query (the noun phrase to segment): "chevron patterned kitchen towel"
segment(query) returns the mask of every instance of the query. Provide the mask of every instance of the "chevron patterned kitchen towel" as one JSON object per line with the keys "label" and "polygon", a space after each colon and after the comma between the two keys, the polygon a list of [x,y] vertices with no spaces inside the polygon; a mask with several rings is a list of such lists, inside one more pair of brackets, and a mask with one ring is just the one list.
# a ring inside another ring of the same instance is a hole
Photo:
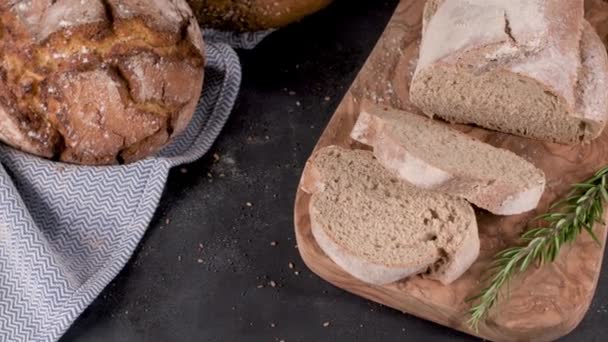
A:
{"label": "chevron patterned kitchen towel", "polygon": [[203,95],[191,124],[181,136],[157,156],[129,165],[105,167],[84,167],[55,163],[22,153],[4,146],[0,148],[0,341],[56,341],[77,317],[118,273],[128,261],[147,228],[159,201],[170,169],[174,166],[196,160],[208,151],[229,116],[239,89],[241,77],[240,63],[233,49],[225,43],[207,43],[207,64]]}

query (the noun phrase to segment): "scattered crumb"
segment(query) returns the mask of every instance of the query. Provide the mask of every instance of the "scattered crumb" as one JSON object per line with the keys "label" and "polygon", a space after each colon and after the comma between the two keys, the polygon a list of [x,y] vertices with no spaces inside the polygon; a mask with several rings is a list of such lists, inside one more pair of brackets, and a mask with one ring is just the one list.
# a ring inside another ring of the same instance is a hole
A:
{"label": "scattered crumb", "polygon": [[277,286],[276,282],[271,280],[268,284],[272,287],[273,287],[273,288]]}
{"label": "scattered crumb", "polygon": [[294,91],[289,91],[289,95],[292,96],[296,95],[296,92]]}
{"label": "scattered crumb", "polygon": [[270,323],[270,327],[273,328],[276,326],[274,323]]}
{"label": "scattered crumb", "polygon": [[323,325],[323,327],[329,327],[330,326],[330,322],[328,321],[329,322],[324,322]]}
{"label": "scattered crumb", "polygon": [[289,268],[292,269],[294,268],[294,264],[291,262],[289,262],[288,265]]}
{"label": "scattered crumb", "polygon": [[301,106],[301,105],[300,101],[296,101],[295,105],[296,103],[296,106]]}
{"label": "scattered crumb", "polygon": [[330,101],[331,98],[328,96],[327,96],[323,99],[326,101]]}
{"label": "scattered crumb", "polygon": [[265,138],[266,140],[270,140],[270,136],[266,135]]}
{"label": "scattered crumb", "polygon": [[207,174],[208,179],[209,178],[213,178],[213,176],[209,171]]}
{"label": "scattered crumb", "polygon": [[225,174],[224,173],[220,173],[219,176],[221,178],[225,177]]}
{"label": "scattered crumb", "polygon": [[246,202],[246,206],[251,207],[254,205],[250,202]]}
{"label": "scattered crumb", "polygon": [[171,222],[170,219],[166,219],[165,224],[169,224]]}
{"label": "scattered crumb", "polygon": [[182,259],[181,255],[177,255],[179,256],[177,258],[180,263]]}
{"label": "scattered crumb", "polygon": [[296,276],[300,274],[299,271],[294,271],[294,275],[296,275]]}
{"label": "scattered crumb", "polygon": [[365,326],[362,324],[359,325],[361,329],[362,328]]}
{"label": "scattered crumb", "polygon": [[259,289],[264,287],[264,285],[262,284],[258,284],[260,285],[257,285],[258,290]]}
{"label": "scattered crumb", "polygon": [[202,248],[204,247],[202,243],[199,243],[198,246],[200,249],[204,249]]}
{"label": "scattered crumb", "polygon": [[213,156],[214,161],[216,162],[220,160],[220,156],[216,153],[214,153]]}
{"label": "scattered crumb", "polygon": [[180,172],[183,174],[184,174],[188,173],[188,169],[186,168],[180,168]]}
{"label": "scattered crumb", "polygon": [[271,241],[270,243],[271,247],[272,245],[273,247],[278,245],[278,242],[274,241]]}
{"label": "scattered crumb", "polygon": [[199,259],[201,258],[197,259],[197,263],[202,264],[203,263],[203,259]]}

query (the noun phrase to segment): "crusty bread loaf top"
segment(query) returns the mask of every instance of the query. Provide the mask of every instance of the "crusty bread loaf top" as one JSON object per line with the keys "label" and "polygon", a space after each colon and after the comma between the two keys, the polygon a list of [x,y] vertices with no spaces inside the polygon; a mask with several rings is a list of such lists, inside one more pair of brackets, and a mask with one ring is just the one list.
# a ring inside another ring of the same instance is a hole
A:
{"label": "crusty bread loaf top", "polygon": [[304,190],[313,195],[309,207],[313,232],[319,243],[336,262],[358,277],[373,283],[384,283],[429,269],[433,277],[445,282],[451,282],[466,270],[475,259],[479,248],[475,215],[470,205],[465,201],[435,192],[429,192],[415,188],[400,180],[378,163],[369,151],[347,150],[337,147],[327,147],[316,152],[311,158],[304,172],[302,185]]}
{"label": "crusty bread loaf top", "polygon": [[[547,41],[547,20],[542,0],[469,0],[465,1],[457,0],[432,0],[427,6],[426,31],[423,40],[433,42],[433,48],[426,49],[421,54],[419,63],[421,67],[434,63],[454,53],[481,46],[500,45],[492,52],[506,56],[537,50]],[[505,47],[503,44],[512,40],[517,41],[517,46]]]}
{"label": "crusty bread loaf top", "polygon": [[0,117],[6,124],[0,131],[0,139],[28,152],[69,162],[91,164],[107,164],[137,160],[158,150],[174,135],[182,131],[190,120],[202,88],[204,58],[201,33],[191,11],[183,0],[57,0],[22,1],[13,0],[0,6],[0,35]]}
{"label": "crusty bread loaf top", "polygon": [[201,26],[205,27],[237,32],[248,32],[279,28],[285,26],[317,11],[325,7],[333,1],[331,0],[188,0],[200,22]]}
{"label": "crusty bread loaf top", "polygon": [[582,0],[563,1],[559,0],[443,0],[429,20],[423,38],[421,53],[417,71],[440,61],[451,64],[470,63],[481,69],[497,64],[506,65],[513,71],[544,82],[564,97],[571,107],[575,106],[575,89],[580,62],[578,46],[581,38],[584,9]]}
{"label": "crusty bread loaf top", "polygon": [[544,173],[526,160],[507,150],[491,146],[450,128],[437,121],[414,114],[365,103],[351,135],[353,139],[374,147],[374,154],[382,165],[407,181],[419,187],[446,193],[463,198],[480,207],[500,215],[511,215],[529,211],[536,208],[544,190],[545,180]]}

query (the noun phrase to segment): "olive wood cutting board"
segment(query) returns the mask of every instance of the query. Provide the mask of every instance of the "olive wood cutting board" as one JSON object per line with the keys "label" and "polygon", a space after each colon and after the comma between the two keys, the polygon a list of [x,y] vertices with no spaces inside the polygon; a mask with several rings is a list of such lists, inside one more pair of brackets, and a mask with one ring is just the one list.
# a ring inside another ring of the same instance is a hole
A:
{"label": "olive wood cutting board", "polygon": [[[385,286],[373,286],[355,279],[330,260],[317,245],[311,233],[308,207],[310,196],[299,189],[295,203],[295,229],[299,251],[306,265],[320,277],[344,290],[430,321],[490,340],[501,341],[545,341],[554,340],[572,331],[582,319],[589,307],[598,281],[606,238],[606,229],[598,226],[596,231],[602,245],[598,245],[586,234],[582,234],[574,244],[565,246],[555,263],[540,268],[534,267],[510,282],[510,295],[501,299],[477,332],[467,326],[469,304],[464,299],[478,292],[482,274],[497,251],[517,244],[517,239],[526,228],[528,220],[546,211],[550,203],[563,196],[572,184],[583,180],[608,163],[608,129],[598,140],[583,146],[568,146],[546,143],[466,126],[453,126],[468,134],[495,146],[507,149],[529,160],[546,173],[547,187],[537,211],[515,216],[501,217],[477,210],[477,215],[481,245],[480,258],[460,279],[448,286],[417,276]],[[409,82],[415,68],[420,36],[422,12],[425,0],[402,0],[372,53],[336,111],[315,148],[331,145],[364,149],[365,147],[351,140],[349,134],[357,118],[361,103],[369,101],[417,112],[408,99]],[[587,13],[597,20],[608,17],[605,2],[590,0],[606,12]]]}

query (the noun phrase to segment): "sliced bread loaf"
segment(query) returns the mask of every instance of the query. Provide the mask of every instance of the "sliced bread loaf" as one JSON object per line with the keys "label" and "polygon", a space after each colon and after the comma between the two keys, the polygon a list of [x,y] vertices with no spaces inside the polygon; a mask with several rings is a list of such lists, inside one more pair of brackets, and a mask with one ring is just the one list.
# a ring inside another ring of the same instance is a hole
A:
{"label": "sliced bread loaf", "polygon": [[434,120],[406,112],[369,105],[365,105],[351,134],[351,138],[368,145],[373,146],[375,155],[383,166],[396,173],[401,178],[417,186],[442,192],[461,197],[482,208],[499,215],[512,215],[535,209],[544,191],[545,179],[543,172],[526,160],[507,150],[494,147],[470,137]]}
{"label": "sliced bread loaf", "polygon": [[393,174],[381,166],[371,152],[358,150],[347,150],[337,147],[326,147],[315,153],[308,162],[303,175],[302,190],[312,195],[309,207],[312,232],[318,244],[331,259],[349,273],[362,281],[374,284],[387,284],[418,273],[428,272],[430,277],[446,284],[451,283],[469,268],[479,254],[479,243],[476,220],[473,209],[466,201],[449,196],[416,188],[400,180]]}
{"label": "sliced bread loaf", "polygon": [[452,122],[477,124],[483,127],[509,133],[553,142],[572,143],[594,139],[603,131],[608,114],[608,58],[605,48],[591,26],[583,19],[583,0],[466,0],[432,0],[427,3],[419,60],[410,90],[411,101],[431,117],[435,115]]}

